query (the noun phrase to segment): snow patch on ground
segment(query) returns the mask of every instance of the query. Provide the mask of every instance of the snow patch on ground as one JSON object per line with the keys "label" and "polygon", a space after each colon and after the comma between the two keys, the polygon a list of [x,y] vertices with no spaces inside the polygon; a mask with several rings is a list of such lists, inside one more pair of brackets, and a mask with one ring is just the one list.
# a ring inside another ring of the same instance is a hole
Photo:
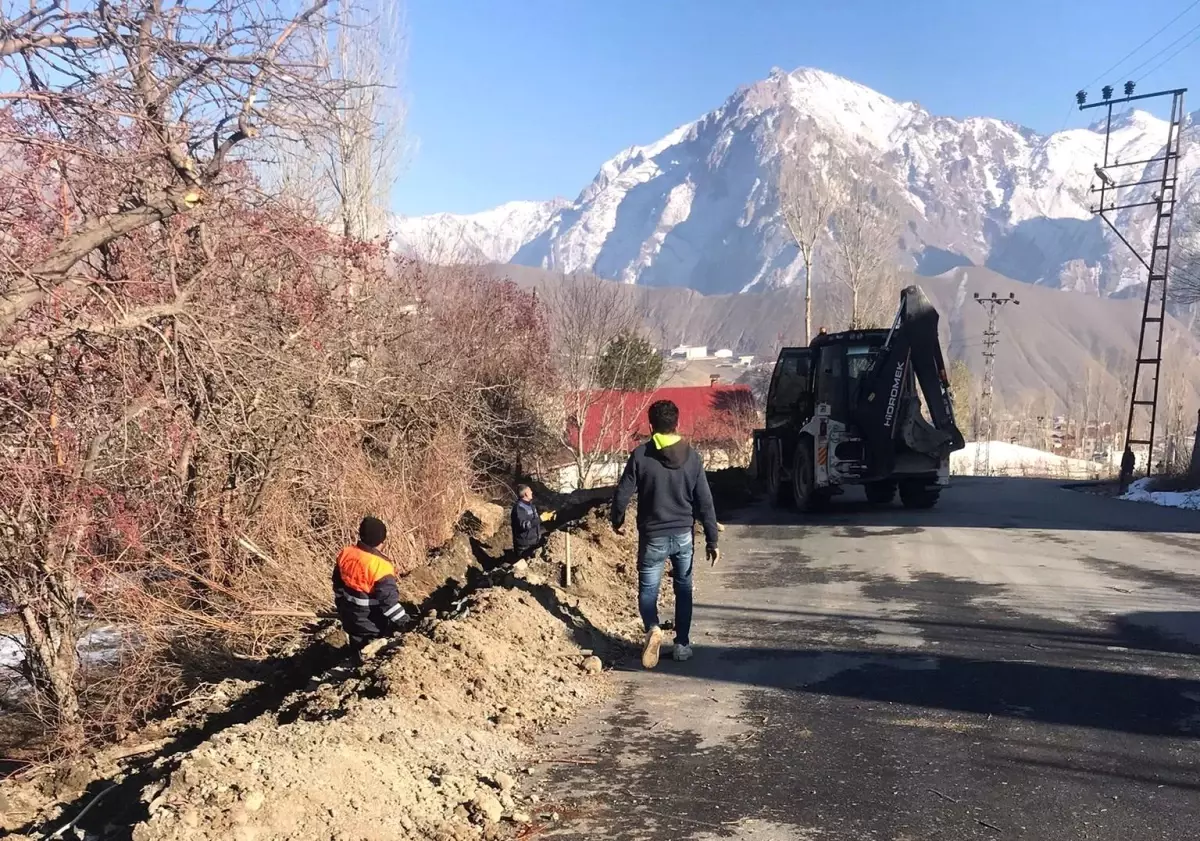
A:
{"label": "snow patch on ground", "polygon": [[10,636],[0,636],[0,668],[13,667],[20,663],[23,659],[23,649],[20,643],[14,638]]}
{"label": "snow patch on ground", "polygon": [[[85,664],[99,664],[115,662],[119,649],[122,634],[118,628],[106,625],[93,629],[81,638],[77,647],[81,661]],[[24,660],[24,648],[19,638],[7,634],[0,636],[0,668],[12,668],[17,666]]]}
{"label": "snow patch on ground", "polygon": [[[1066,457],[1049,452],[1006,442],[991,441],[989,452],[989,474],[995,476],[1041,476],[1074,479],[1092,479],[1108,473],[1108,466],[1100,463]],[[955,475],[975,475],[976,456],[984,442],[969,442],[964,449],[951,454],[951,473]]]}
{"label": "snow patch on ground", "polygon": [[1148,489],[1154,481],[1150,478],[1143,478],[1135,481],[1131,484],[1127,493],[1123,495],[1121,499],[1138,502],[1145,502],[1168,507],[1192,510],[1200,510],[1200,489],[1188,491],[1152,491]]}

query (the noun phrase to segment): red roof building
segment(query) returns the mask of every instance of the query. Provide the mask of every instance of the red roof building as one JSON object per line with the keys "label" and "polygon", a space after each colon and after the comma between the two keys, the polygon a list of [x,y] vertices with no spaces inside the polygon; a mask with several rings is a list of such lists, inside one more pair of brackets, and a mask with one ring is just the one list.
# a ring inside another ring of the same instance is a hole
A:
{"label": "red roof building", "polygon": [[[583,451],[594,453],[628,453],[650,437],[647,409],[657,400],[671,400],[679,407],[679,433],[700,447],[735,444],[748,439],[757,417],[754,399],[750,387],[743,385],[712,385],[708,386],[662,388],[649,392],[602,391],[589,393],[582,399],[567,402],[587,407],[582,427]],[[580,425],[575,417],[568,416],[567,423],[572,448],[579,448]]]}

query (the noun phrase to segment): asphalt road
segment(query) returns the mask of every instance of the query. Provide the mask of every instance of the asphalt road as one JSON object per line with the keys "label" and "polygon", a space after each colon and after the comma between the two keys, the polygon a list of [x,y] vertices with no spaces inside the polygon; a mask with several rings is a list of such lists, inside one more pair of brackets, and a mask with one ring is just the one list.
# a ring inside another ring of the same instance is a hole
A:
{"label": "asphalt road", "polygon": [[1034,480],[961,479],[932,512],[873,507],[847,494],[828,514],[809,516],[757,506],[726,517],[722,566],[697,568],[696,659],[643,673],[630,661],[616,700],[546,749],[571,762],[547,765],[546,792],[561,817],[544,835],[570,839],[820,839],[826,841],[968,841],[972,839],[1200,839],[1200,515],[1084,494]]}

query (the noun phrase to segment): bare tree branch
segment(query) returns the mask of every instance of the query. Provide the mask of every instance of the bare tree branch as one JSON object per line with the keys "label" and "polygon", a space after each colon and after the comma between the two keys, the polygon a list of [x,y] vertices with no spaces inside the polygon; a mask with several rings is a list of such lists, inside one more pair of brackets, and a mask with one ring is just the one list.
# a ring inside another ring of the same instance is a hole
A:
{"label": "bare tree branch", "polygon": [[[890,311],[899,250],[898,239],[900,228],[896,215],[887,198],[864,177],[858,177],[845,186],[834,219],[835,232],[834,247],[836,258],[835,276],[844,288],[848,301],[847,322],[850,330],[882,325]],[[864,165],[860,172],[868,170]]]}
{"label": "bare tree branch", "polygon": [[[14,58],[3,66],[19,82],[6,124],[0,123],[0,141],[10,139],[57,159],[60,168],[72,166],[80,155],[103,150],[116,160],[126,156],[130,183],[119,206],[78,206],[72,211],[82,218],[75,231],[46,246],[21,272],[0,272],[0,346],[8,328],[66,283],[69,271],[88,255],[141,228],[194,210],[212,191],[236,147],[269,126],[283,132],[306,110],[341,88],[292,47],[300,30],[312,29],[329,0],[315,0],[292,18],[269,17],[247,0],[218,0],[204,7],[174,6],[165,12],[160,0],[139,0],[118,6],[96,1],[68,10],[55,1],[15,17],[0,27],[5,46],[0,56]],[[37,192],[38,167],[25,164],[4,174],[29,182],[29,193]],[[212,149],[206,160],[196,158],[203,137],[213,138]],[[181,34],[209,36],[209,42],[186,40]]]}
{"label": "bare tree branch", "polygon": [[[799,250],[805,273],[804,316],[804,344],[809,344],[812,334],[812,298],[815,279],[814,273],[818,246],[825,237],[845,195],[835,186],[833,173],[825,174],[811,149],[806,156],[798,149],[789,149],[781,154],[778,176],[780,214],[789,233]],[[829,169],[837,170],[834,162]]]}

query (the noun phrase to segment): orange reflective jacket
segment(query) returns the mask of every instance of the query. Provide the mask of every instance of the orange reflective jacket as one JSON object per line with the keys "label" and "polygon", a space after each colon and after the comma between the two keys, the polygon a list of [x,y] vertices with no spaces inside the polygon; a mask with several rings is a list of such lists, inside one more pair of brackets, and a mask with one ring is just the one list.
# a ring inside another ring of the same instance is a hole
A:
{"label": "orange reflective jacket", "polygon": [[406,613],[399,600],[399,593],[394,566],[390,560],[376,551],[371,551],[359,546],[347,546],[341,550],[335,562],[332,579],[336,606],[344,628],[350,637],[374,637],[381,636],[406,618]]}

